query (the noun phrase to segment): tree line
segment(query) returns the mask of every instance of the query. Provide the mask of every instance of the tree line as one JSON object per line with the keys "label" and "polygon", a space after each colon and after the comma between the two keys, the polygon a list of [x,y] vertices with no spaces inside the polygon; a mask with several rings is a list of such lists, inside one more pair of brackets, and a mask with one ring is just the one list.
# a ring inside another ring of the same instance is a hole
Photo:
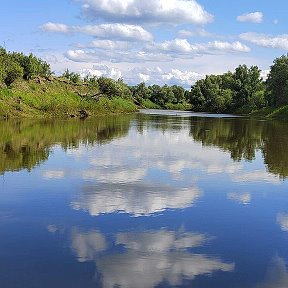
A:
{"label": "tree line", "polygon": [[[275,59],[266,80],[261,77],[261,70],[256,66],[247,67],[246,65],[239,65],[234,72],[229,71],[221,75],[208,75],[203,79],[199,80],[188,90],[178,85],[165,86],[153,85],[148,86],[143,82],[134,86],[130,86],[121,79],[116,80],[104,77],[88,76],[81,78],[79,73],[71,72],[67,69],[59,78],[63,78],[74,84],[85,84],[98,89],[99,94],[107,96],[108,98],[119,97],[132,99],[141,106],[149,108],[165,108],[167,109],[175,107],[181,108],[185,107],[197,111],[202,111],[220,113],[240,111],[251,111],[260,109],[266,107],[276,107],[288,104],[288,54]],[[15,80],[20,79],[28,80],[38,77],[49,77],[53,74],[48,63],[37,57],[32,54],[26,55],[16,52],[9,52],[5,49],[0,47],[0,85],[11,86]]]}
{"label": "tree line", "polygon": [[239,65],[232,74],[230,71],[221,75],[210,75],[205,78],[198,81],[191,87],[190,96],[190,102],[196,111],[225,112],[257,110],[266,107],[278,107],[288,104],[288,55],[284,55],[275,59],[265,82],[261,76],[261,70],[256,66],[247,67],[246,65]]}
{"label": "tree line", "polygon": [[[134,86],[129,86],[121,79],[115,80],[103,77],[87,77],[82,80],[98,86],[99,90],[110,97],[116,96],[133,98],[136,102],[145,106],[159,108],[172,108],[179,104],[185,105],[190,104],[190,108],[194,111],[202,111],[218,113],[233,112],[237,111],[241,112],[257,110],[267,107],[276,107],[288,105],[288,54],[275,59],[266,80],[261,77],[261,70],[256,66],[239,65],[234,72],[229,71],[221,75],[208,75],[191,86],[190,90],[185,89],[179,85],[165,86],[153,85],[148,86],[143,82]],[[62,76],[67,78],[74,82],[81,81],[80,74],[74,73],[67,70]]]}
{"label": "tree line", "polygon": [[49,64],[41,59],[36,57],[32,53],[27,56],[22,53],[15,52],[11,52],[5,51],[7,50],[0,46],[0,84],[4,84],[9,86],[17,79],[22,78],[25,80],[29,80],[37,76],[42,77],[47,77],[52,75],[51,69]]}

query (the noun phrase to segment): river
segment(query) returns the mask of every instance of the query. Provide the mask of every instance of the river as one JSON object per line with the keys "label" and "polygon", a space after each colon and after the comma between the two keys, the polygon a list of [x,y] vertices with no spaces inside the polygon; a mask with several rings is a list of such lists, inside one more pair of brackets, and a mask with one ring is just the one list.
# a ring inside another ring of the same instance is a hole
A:
{"label": "river", "polygon": [[229,115],[204,114],[176,111],[163,111],[145,110],[132,115],[101,117],[83,121],[79,120],[12,120],[0,122],[0,285],[4,288],[78,288],[113,287],[136,288],[169,287],[226,288],[288,288],[288,122],[255,120]]}

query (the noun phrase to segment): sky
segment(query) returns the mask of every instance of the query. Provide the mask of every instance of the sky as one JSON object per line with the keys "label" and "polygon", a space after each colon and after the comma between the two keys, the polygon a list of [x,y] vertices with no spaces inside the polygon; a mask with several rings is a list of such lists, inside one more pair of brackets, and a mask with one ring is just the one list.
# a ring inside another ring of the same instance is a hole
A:
{"label": "sky", "polygon": [[236,2],[225,0],[62,0],[27,0],[1,1],[0,18],[0,44],[10,51],[31,52],[47,61],[57,76],[67,69],[85,75],[110,77],[116,79],[121,78],[131,86],[144,81],[147,85],[156,84],[177,84],[187,88],[208,74],[220,74],[229,70],[233,71],[239,64],[256,65],[262,70],[262,76],[266,76],[274,59],[288,52],[288,1],[284,0],[242,0]]}

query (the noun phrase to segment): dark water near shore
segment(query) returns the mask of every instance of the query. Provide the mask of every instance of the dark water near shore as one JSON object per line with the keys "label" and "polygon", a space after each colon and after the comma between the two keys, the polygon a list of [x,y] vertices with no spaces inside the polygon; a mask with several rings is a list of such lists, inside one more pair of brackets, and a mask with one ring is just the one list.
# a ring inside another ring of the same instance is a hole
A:
{"label": "dark water near shore", "polygon": [[129,288],[172,287],[219,288],[283,288],[288,286],[288,122],[250,120],[229,115],[210,115],[181,112],[148,111],[144,113],[95,119],[63,121],[0,121],[0,287],[6,288],[125,287]]}

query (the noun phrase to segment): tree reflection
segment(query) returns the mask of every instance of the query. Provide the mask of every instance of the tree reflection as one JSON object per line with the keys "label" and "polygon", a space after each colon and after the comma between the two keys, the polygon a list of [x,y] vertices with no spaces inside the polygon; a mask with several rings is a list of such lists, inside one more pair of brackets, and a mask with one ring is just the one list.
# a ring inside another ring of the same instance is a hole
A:
{"label": "tree reflection", "polygon": [[65,121],[58,120],[50,121],[4,121],[0,123],[0,174],[9,171],[18,171],[22,169],[30,170],[34,167],[47,160],[51,151],[52,145],[59,145],[65,150],[69,148],[77,148],[81,144],[87,145],[104,144],[116,138],[125,136],[129,130],[131,116],[128,115],[120,117],[101,117],[88,121],[81,121],[77,120]]}
{"label": "tree reflection", "polygon": [[83,121],[74,120],[68,121],[8,121],[0,123],[0,173],[7,171],[18,171],[22,169],[30,170],[35,166],[48,159],[52,146],[58,144],[64,149],[79,147],[81,143],[86,145],[103,144],[116,138],[126,136],[129,130],[131,118],[135,121],[137,132],[141,134],[148,130],[161,131],[161,133],[172,132],[171,137],[175,134],[181,137],[180,131],[188,130],[194,141],[199,142],[204,146],[211,147],[216,147],[230,154],[233,161],[238,162],[242,160],[251,161],[255,159],[257,150],[261,152],[268,171],[284,179],[288,176],[288,155],[287,151],[288,137],[287,123],[276,121],[263,121],[241,118],[232,118],[192,117],[185,113],[183,118],[178,115],[153,115],[137,114],[135,115],[101,117],[93,120]]}
{"label": "tree reflection", "polygon": [[190,129],[190,133],[194,140],[201,142],[205,146],[213,146],[218,147],[224,151],[230,153],[231,157],[234,161],[239,161],[244,160],[251,161],[255,158],[255,154],[257,150],[261,151],[268,171],[282,178],[286,178],[288,175],[288,155],[287,151],[288,139],[288,124],[284,122],[274,121],[262,121],[250,119],[237,118],[231,119],[197,118],[191,118]]}

